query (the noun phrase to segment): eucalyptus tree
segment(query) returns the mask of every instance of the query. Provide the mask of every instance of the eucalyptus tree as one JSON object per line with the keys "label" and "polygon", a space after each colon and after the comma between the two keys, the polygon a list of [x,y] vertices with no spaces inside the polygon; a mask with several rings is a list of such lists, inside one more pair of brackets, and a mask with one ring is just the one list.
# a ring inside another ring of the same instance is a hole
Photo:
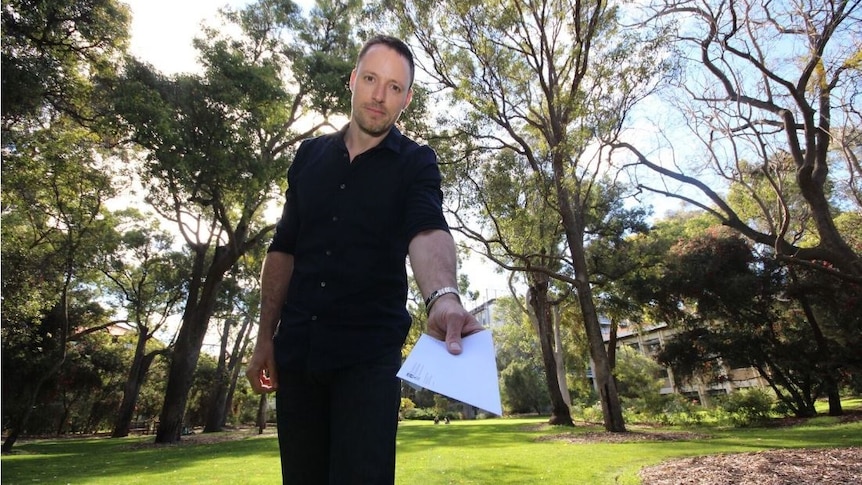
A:
{"label": "eucalyptus tree", "polygon": [[261,250],[247,255],[234,267],[224,287],[222,309],[216,313],[223,324],[219,330],[220,338],[214,386],[211,391],[204,432],[217,432],[222,430],[226,424],[234,393],[238,383],[242,366],[252,340],[254,324],[258,319],[259,313],[260,298],[258,277],[263,259]]}
{"label": "eucalyptus tree", "polygon": [[[9,451],[26,425],[39,394],[65,363],[69,342],[88,330],[88,322],[72,321],[70,315],[86,313],[76,307],[90,305],[81,292],[93,283],[92,263],[100,252],[109,250],[111,226],[103,204],[116,193],[103,140],[92,128],[96,126],[94,89],[98,79],[111,77],[114,69],[113,60],[125,50],[129,18],[127,6],[113,0],[56,0],[40,2],[13,0],[3,3],[0,51],[2,58],[2,159],[3,303],[4,415],[9,417],[9,430],[2,451]],[[7,370],[15,368],[20,385],[12,387]],[[93,321],[96,328],[106,323]],[[10,365],[11,358],[22,358]]]}
{"label": "eucalyptus tree", "polygon": [[158,221],[134,209],[121,211],[115,215],[119,222],[118,228],[121,232],[117,249],[104,257],[100,267],[109,283],[105,286],[116,302],[117,307],[125,310],[128,326],[134,330],[134,349],[127,370],[122,401],[115,415],[112,437],[128,436],[130,424],[134,418],[139,394],[155,358],[166,353],[168,349],[163,345],[155,341],[156,335],[168,326],[171,318],[178,314],[180,304],[185,297],[184,268],[190,264],[189,254],[174,250],[174,237],[159,227]]}
{"label": "eucalyptus tree", "polygon": [[128,62],[123,81],[117,85],[113,97],[122,127],[129,133],[129,139],[145,152],[143,175],[150,205],[162,216],[174,223],[194,258],[187,275],[187,297],[172,359],[156,442],[179,441],[192,377],[224,277],[242,256],[269,241],[275,220],[264,220],[263,211],[283,188],[294,145],[329,123],[329,116],[345,112],[349,92],[345,88],[351,65],[343,60],[355,58],[356,45],[350,29],[361,8],[361,2],[320,2],[307,19],[294,2],[261,0],[238,10],[224,9],[224,17],[240,32],[233,36],[211,30],[195,41],[204,72],[166,77],[134,59]]}
{"label": "eucalyptus tree", "polygon": [[565,369],[561,357],[556,351],[559,347],[559,320],[555,318],[555,310],[571,293],[565,289],[556,286],[549,273],[562,271],[560,263],[564,230],[556,212],[547,209],[543,191],[548,182],[541,173],[535,175],[512,151],[498,152],[494,163],[475,167],[470,163],[454,164],[448,173],[458,186],[455,204],[466,204],[472,207],[480,207],[492,223],[493,230],[490,236],[470,227],[470,213],[450,207],[457,223],[455,229],[484,245],[483,253],[499,266],[505,268],[526,268],[517,272],[525,278],[527,292],[525,314],[530,317],[538,339],[546,391],[552,405],[548,424],[573,426],[565,383]]}
{"label": "eucalyptus tree", "polygon": [[[862,4],[857,0],[812,1],[788,0],[771,2],[699,0],[657,0],[645,6],[646,25],[663,24],[674,28],[678,57],[686,62],[672,96],[686,121],[688,129],[666,133],[677,163],[671,164],[650,153],[669,153],[646,146],[642,139],[616,144],[634,155],[641,167],[664,177],[664,184],[642,183],[642,189],[681,199],[703,209],[756,244],[771,248],[775,258],[786,264],[817,270],[858,285],[862,280],[862,260],[835,220],[843,212],[858,212],[862,207],[858,196],[862,167],[859,163],[859,128],[862,122],[857,106],[862,87],[862,60],[858,40],[862,34]],[[734,184],[733,201],[721,191]],[[678,184],[687,190],[668,188]]]}
{"label": "eucalyptus tree", "polygon": [[[471,159],[482,163],[495,164],[494,152],[511,152],[536,179],[523,181],[531,185],[544,206],[560,224],[563,249],[547,247],[541,264],[513,265],[508,269],[537,271],[569,284],[579,300],[602,404],[605,429],[622,432],[625,428],[598,321],[585,254],[587,206],[596,181],[607,169],[603,150],[596,148],[599,139],[613,139],[632,104],[653,87],[651,76],[664,68],[657,42],[636,38],[640,32],[618,30],[619,9],[602,0],[582,1],[523,0],[490,2],[460,1],[396,2],[398,16],[419,47],[421,66],[445,96],[447,111],[440,114],[453,133],[462,135],[470,141],[453,146],[453,163]],[[480,207],[476,211],[475,221],[489,220],[488,225],[475,231],[494,245],[501,244],[492,214]]]}
{"label": "eucalyptus tree", "polygon": [[51,128],[17,136],[18,145],[3,151],[2,227],[3,291],[2,333],[4,382],[3,397],[4,415],[9,416],[9,432],[3,445],[4,452],[11,449],[30,417],[35,404],[46,384],[54,377],[64,364],[70,343],[83,333],[110,326],[113,322],[103,319],[76,319],[72,316],[88,314],[83,308],[95,303],[91,290],[97,278],[94,266],[100,255],[113,250],[113,223],[105,209],[105,202],[116,194],[109,172],[101,165],[98,139],[89,131],[63,117],[51,123]]}

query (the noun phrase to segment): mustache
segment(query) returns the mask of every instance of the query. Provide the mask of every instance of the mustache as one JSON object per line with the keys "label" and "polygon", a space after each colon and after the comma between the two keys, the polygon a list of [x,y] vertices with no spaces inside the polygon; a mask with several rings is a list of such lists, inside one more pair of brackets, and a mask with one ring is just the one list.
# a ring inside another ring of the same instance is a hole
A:
{"label": "mustache", "polygon": [[368,108],[369,108],[385,112],[386,110],[383,104],[381,103],[373,102],[363,103],[363,107]]}

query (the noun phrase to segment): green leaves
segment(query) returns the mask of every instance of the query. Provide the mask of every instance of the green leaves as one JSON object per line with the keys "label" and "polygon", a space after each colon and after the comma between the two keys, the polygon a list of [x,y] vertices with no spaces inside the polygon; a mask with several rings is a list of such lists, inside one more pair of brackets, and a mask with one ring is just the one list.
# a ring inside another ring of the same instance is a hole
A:
{"label": "green leaves", "polygon": [[14,122],[43,116],[44,107],[86,120],[92,116],[89,97],[93,78],[110,75],[115,66],[116,55],[124,50],[128,35],[129,13],[126,6],[114,0],[52,0],[48,1],[13,0],[3,3],[2,20],[2,113],[4,129]]}

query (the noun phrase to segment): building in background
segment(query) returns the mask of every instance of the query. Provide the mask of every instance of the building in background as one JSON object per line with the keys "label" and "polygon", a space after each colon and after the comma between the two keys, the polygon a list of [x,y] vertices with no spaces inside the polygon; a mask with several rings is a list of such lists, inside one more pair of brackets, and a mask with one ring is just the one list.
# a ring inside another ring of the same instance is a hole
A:
{"label": "building in background", "polygon": [[477,307],[470,310],[470,313],[474,315],[479,323],[485,328],[494,329],[499,327],[504,324],[503,318],[498,313],[499,309],[496,298],[493,298],[486,301]]}
{"label": "building in background", "polygon": [[[684,382],[680,379],[675,379],[672,369],[663,366],[660,376],[663,380],[661,394],[678,393],[703,405],[709,405],[712,397],[726,395],[738,389],[767,387],[768,383],[759,374],[755,369],[750,367],[740,368],[734,368],[722,362],[718,381],[711,378],[695,378],[688,382]],[[661,324],[642,326],[630,324],[622,324],[618,327],[616,348],[629,347],[655,360],[655,356],[663,347],[666,341],[670,340],[676,332],[662,322]],[[609,343],[611,322],[606,318],[600,317],[603,339],[606,345]],[[588,376],[592,382],[592,369],[588,369]]]}

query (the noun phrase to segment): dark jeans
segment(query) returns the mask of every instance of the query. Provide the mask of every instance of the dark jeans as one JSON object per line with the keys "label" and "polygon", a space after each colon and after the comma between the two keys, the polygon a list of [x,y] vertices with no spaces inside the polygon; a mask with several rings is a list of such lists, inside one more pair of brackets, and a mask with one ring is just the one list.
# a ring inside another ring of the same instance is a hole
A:
{"label": "dark jeans", "polygon": [[400,365],[400,351],[374,361],[339,370],[317,373],[300,372],[283,369],[279,371],[279,389],[276,396],[279,446],[281,457],[283,483],[293,485],[393,485],[395,472],[395,448],[400,398],[400,384],[396,374]]}

